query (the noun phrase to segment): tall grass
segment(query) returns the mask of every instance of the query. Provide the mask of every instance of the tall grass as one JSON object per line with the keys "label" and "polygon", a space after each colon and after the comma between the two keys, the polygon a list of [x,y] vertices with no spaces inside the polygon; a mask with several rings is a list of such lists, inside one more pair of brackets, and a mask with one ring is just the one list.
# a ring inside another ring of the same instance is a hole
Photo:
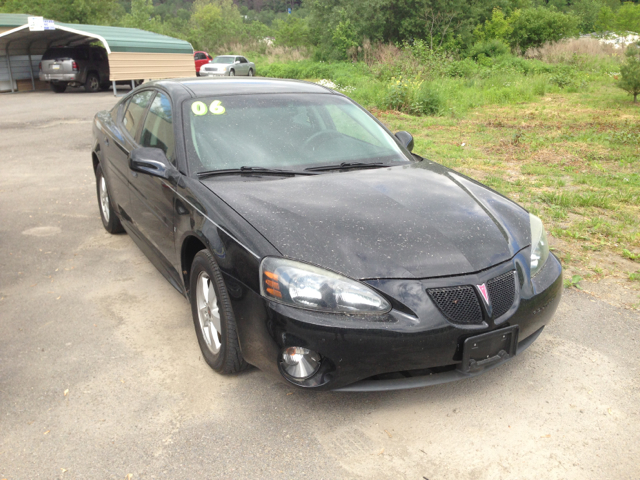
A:
{"label": "tall grass", "polygon": [[[531,101],[536,97],[560,91],[588,91],[592,83],[600,78],[609,81],[609,72],[616,70],[619,60],[616,56],[601,54],[608,49],[588,50],[595,48],[593,42],[576,41],[543,47],[536,53],[540,58],[526,58],[505,54],[493,58],[484,56],[476,62],[469,58],[457,60],[443,53],[433,52],[420,43],[402,46],[365,44],[356,54],[362,61],[329,63],[306,60],[291,62],[275,62],[258,65],[258,74],[269,77],[300,79],[316,81],[323,78],[336,84],[336,90],[345,93],[367,108],[399,111],[415,115],[454,116],[462,115],[470,109],[487,105],[504,105]],[[542,61],[572,52],[571,62]],[[577,51],[587,52],[578,55]]]}

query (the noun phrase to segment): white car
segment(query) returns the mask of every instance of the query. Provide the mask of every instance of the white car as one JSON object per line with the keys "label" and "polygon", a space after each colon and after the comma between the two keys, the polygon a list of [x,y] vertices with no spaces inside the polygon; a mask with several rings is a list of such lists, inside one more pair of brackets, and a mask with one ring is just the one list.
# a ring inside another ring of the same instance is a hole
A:
{"label": "white car", "polygon": [[200,76],[235,76],[239,75],[250,76],[254,76],[255,72],[255,65],[253,62],[249,62],[245,57],[234,55],[222,55],[216,57],[208,63],[205,64],[201,67],[199,72]]}

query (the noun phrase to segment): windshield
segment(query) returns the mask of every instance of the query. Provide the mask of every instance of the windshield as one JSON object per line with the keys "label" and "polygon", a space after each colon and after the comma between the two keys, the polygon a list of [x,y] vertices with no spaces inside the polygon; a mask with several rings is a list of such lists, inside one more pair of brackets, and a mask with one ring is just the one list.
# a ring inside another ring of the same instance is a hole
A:
{"label": "windshield", "polygon": [[325,165],[335,165],[344,162],[383,163],[405,163],[409,161],[391,135],[362,109],[346,98],[328,94],[265,94],[261,95],[239,95],[202,98],[184,103],[184,110],[189,167],[192,172],[239,168],[243,166],[288,169],[300,169]]}
{"label": "windshield", "polygon": [[225,64],[233,64],[235,60],[235,57],[227,57],[219,56],[214,58],[211,62],[212,63]]}

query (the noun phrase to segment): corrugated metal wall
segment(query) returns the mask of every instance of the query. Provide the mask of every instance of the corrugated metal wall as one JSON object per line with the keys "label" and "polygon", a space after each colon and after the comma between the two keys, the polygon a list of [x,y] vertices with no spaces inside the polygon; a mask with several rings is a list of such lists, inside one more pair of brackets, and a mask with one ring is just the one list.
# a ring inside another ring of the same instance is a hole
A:
{"label": "corrugated metal wall", "polygon": [[[11,55],[11,68],[14,84],[14,89],[17,88],[16,83],[17,80],[22,80],[31,79],[29,72],[29,61],[27,55]],[[0,91],[10,91],[11,87],[9,81],[9,73],[6,56],[2,55],[0,58]],[[32,63],[31,65],[35,80],[38,80],[39,72],[39,63],[42,55],[31,55]]]}
{"label": "corrugated metal wall", "polygon": [[113,52],[109,54],[110,76],[110,80],[115,81],[121,80],[150,79],[161,79],[170,78],[191,77],[195,76],[195,66],[193,54],[173,54],[151,53],[117,52]]}

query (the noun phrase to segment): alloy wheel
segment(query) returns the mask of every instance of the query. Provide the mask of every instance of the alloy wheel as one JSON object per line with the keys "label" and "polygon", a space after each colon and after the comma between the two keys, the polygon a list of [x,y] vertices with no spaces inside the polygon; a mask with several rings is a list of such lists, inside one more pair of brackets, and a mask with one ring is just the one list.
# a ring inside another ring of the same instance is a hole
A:
{"label": "alloy wheel", "polygon": [[100,204],[102,213],[105,220],[108,224],[110,218],[109,203],[109,199],[107,187],[105,178],[102,175],[100,178]]}
{"label": "alloy wheel", "polygon": [[199,323],[202,335],[208,348],[212,353],[216,354],[220,351],[221,343],[221,321],[217,298],[213,285],[212,280],[206,272],[201,272],[198,277],[196,289],[196,304],[198,312]]}

